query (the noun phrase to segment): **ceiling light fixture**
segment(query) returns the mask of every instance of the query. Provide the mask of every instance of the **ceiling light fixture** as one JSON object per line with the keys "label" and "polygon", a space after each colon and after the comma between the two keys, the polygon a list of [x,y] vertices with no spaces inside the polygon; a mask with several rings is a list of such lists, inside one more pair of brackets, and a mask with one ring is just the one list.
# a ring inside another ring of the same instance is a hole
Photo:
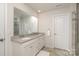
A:
{"label": "ceiling light fixture", "polygon": [[64,5],[59,4],[57,5],[55,6],[57,7],[62,7]]}
{"label": "ceiling light fixture", "polygon": [[42,12],[40,11],[42,10],[38,10],[38,13]]}

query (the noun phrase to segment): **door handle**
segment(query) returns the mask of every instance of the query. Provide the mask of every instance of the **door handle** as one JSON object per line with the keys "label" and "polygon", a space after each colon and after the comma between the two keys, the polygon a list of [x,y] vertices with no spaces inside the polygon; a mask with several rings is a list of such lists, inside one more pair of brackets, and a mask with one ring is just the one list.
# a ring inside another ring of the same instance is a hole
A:
{"label": "door handle", "polygon": [[53,34],[56,35],[56,33]]}
{"label": "door handle", "polygon": [[5,41],[3,40],[5,39],[0,39],[1,42]]}

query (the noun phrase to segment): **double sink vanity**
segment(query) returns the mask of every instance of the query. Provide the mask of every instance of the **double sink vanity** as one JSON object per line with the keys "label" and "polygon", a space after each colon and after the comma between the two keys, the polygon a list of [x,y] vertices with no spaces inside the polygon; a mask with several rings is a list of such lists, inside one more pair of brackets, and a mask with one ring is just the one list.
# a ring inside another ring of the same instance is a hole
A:
{"label": "double sink vanity", "polygon": [[32,56],[37,55],[37,54],[44,46],[44,34],[42,33],[38,33],[38,21],[37,17],[34,16],[29,14],[22,10],[15,8],[14,9],[14,35],[11,40],[12,42],[12,54],[15,56]]}
{"label": "double sink vanity", "polygon": [[12,52],[14,56],[33,56],[37,55],[37,54],[44,46],[44,37],[45,37],[43,33],[31,33],[33,34],[24,35],[14,36],[11,41],[12,41],[12,51],[14,52]]}

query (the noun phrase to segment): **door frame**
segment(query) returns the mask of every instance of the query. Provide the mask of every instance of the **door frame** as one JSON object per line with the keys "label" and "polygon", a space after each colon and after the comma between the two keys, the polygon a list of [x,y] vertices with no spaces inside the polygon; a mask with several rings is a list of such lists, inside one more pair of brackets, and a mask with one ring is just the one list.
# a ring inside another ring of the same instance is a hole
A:
{"label": "door frame", "polygon": [[[52,38],[54,42],[53,43],[54,43],[53,48],[55,48],[55,35],[54,34],[55,33],[55,18],[54,17],[55,15],[63,15],[64,14],[65,15],[65,14],[69,16],[69,38],[70,40],[69,40],[69,43],[68,42],[69,46],[68,46],[68,49],[65,50],[71,51],[72,50],[72,13],[71,12],[66,12],[64,13],[62,12],[62,13],[56,13],[52,15],[52,20],[51,20],[51,28],[53,27],[53,29],[51,29],[51,32],[52,32],[51,34],[51,36],[53,36],[53,38]],[[54,23],[52,24],[52,23]],[[52,31],[53,31],[53,32]]]}
{"label": "door frame", "polygon": [[[3,12],[2,12],[3,14],[2,15],[4,16],[2,17],[3,19],[0,19],[3,20],[3,23],[4,25],[3,25],[3,37],[2,37],[3,42],[2,43],[3,43],[3,49],[4,49],[3,55],[2,56],[5,56],[5,19],[7,19],[5,18],[6,16],[5,16],[5,11],[7,11],[5,10],[6,8],[5,8],[5,3],[2,3],[2,6],[3,8],[2,9],[3,9]],[[4,17],[4,18],[3,17]]]}

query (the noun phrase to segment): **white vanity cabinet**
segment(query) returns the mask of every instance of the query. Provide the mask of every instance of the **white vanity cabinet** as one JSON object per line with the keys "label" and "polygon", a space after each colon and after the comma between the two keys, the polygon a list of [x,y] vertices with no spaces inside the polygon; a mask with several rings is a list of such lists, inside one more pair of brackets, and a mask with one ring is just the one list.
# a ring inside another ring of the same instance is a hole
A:
{"label": "white vanity cabinet", "polygon": [[36,38],[24,43],[12,42],[12,47],[14,57],[15,56],[35,56],[40,50],[41,49],[44,47],[44,36],[39,36],[41,37]]}
{"label": "white vanity cabinet", "polygon": [[28,46],[24,47],[24,55],[27,56],[31,56],[36,54],[37,50],[38,49],[34,46],[36,46],[34,42],[33,44],[32,44]]}

